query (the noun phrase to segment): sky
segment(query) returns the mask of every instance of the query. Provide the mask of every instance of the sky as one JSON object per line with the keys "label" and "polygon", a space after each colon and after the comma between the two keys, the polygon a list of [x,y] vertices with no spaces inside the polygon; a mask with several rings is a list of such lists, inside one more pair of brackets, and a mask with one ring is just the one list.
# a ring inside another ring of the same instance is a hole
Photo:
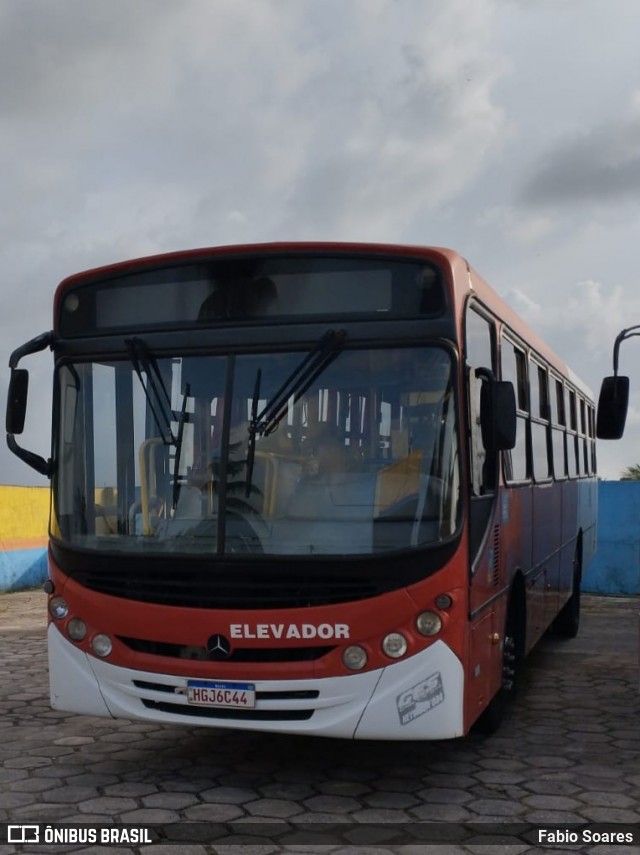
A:
{"label": "sky", "polygon": [[[602,377],[612,373],[612,343],[620,329],[640,322],[640,276],[634,253],[640,238],[640,2],[631,0],[279,0],[1,0],[0,7],[0,364],[7,366],[11,350],[52,326],[53,290],[64,276],[98,265],[170,250],[269,240],[355,240],[449,246],[463,254],[597,394]],[[624,439],[598,443],[600,476],[615,480],[626,466],[640,462],[640,342],[631,340],[622,347],[620,371],[631,376],[631,404]],[[52,365],[50,352],[23,360],[31,375],[28,419],[21,445],[49,456]],[[13,456],[0,446],[0,484],[41,484],[47,482]],[[0,370],[0,400],[5,401],[9,370]]]}

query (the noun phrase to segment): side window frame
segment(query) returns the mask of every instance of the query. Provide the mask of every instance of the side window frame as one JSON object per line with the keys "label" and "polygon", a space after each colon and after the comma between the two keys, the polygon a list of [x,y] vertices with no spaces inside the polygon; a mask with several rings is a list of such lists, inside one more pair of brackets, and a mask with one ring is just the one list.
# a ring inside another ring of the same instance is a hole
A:
{"label": "side window frame", "polygon": [[579,449],[579,453],[581,460],[581,475],[586,478],[591,474],[590,453],[588,435],[588,422],[587,409],[588,405],[582,394],[578,398],[578,409],[579,413],[578,432],[579,436],[578,441]]}
{"label": "side window frame", "polygon": [[[466,304],[465,319],[465,370],[467,393],[468,427],[469,481],[472,497],[480,497],[495,494],[498,488],[497,460],[495,454],[487,454],[482,443],[480,423],[480,390],[485,379],[478,375],[477,369],[488,369],[495,377],[497,334],[495,320],[476,300],[471,300]],[[477,348],[474,344],[487,333],[484,344]],[[482,330],[478,339],[471,332],[474,324],[476,332]],[[470,319],[474,319],[471,326]]]}
{"label": "side window frame", "polygon": [[[549,377],[549,373],[547,367],[533,355],[529,355],[530,397],[531,466],[531,474],[535,483],[545,483],[551,481],[553,477],[553,466],[550,430]],[[536,455],[536,436],[544,437],[544,441]],[[542,466],[544,471],[538,471],[541,464],[545,459],[547,464]]]}
{"label": "side window frame", "polygon": [[[516,401],[517,447],[524,460],[524,477],[514,477],[513,464],[513,450],[502,452],[502,471],[505,484],[512,485],[528,484],[531,480],[531,463],[529,422],[530,400],[527,366],[528,362],[525,346],[506,330],[502,333],[500,351],[501,379],[511,381],[514,385]],[[507,366],[506,353],[508,347],[512,365],[506,370]]]}
{"label": "side window frame", "polygon": [[595,409],[592,403],[588,400],[587,405],[588,431],[589,461],[589,475],[594,478],[597,474],[597,461],[595,435]]}
{"label": "side window frame", "polygon": [[[555,481],[566,480],[567,476],[566,415],[563,380],[551,371],[549,374],[550,392],[549,398],[550,402],[551,442],[553,457],[553,476]],[[561,443],[556,444],[559,438]]]}
{"label": "side window frame", "polygon": [[567,385],[565,388],[565,398],[567,409],[566,442],[567,460],[567,471],[569,479],[576,479],[580,477],[579,461],[577,443],[577,425],[576,394],[575,390]]}

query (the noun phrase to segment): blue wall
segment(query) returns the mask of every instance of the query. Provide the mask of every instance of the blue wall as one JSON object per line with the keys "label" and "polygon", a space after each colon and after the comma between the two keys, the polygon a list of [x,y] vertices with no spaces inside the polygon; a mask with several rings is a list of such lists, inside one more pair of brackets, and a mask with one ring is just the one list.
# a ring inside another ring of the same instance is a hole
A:
{"label": "blue wall", "polygon": [[582,589],[587,592],[615,595],[627,595],[640,593],[640,481],[603,481],[599,483],[598,502],[598,532],[596,556],[583,577]]}
{"label": "blue wall", "polygon": [[24,549],[0,551],[0,592],[7,591],[22,590],[40,586],[47,577],[47,553],[45,548],[38,548],[34,549]]}

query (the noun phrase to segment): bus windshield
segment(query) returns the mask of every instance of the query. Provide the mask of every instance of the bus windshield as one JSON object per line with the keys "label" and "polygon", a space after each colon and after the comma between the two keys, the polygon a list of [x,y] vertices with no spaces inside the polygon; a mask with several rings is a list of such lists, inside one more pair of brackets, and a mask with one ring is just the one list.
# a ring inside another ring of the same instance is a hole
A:
{"label": "bus windshield", "polygon": [[129,340],[129,352],[114,360],[65,363],[58,370],[59,417],[55,447],[53,537],[76,547],[137,553],[180,553],[196,555],[364,555],[441,543],[455,533],[459,518],[459,455],[452,355],[441,345],[347,349],[342,341],[326,359],[321,352],[302,351],[156,357],[141,340]]}

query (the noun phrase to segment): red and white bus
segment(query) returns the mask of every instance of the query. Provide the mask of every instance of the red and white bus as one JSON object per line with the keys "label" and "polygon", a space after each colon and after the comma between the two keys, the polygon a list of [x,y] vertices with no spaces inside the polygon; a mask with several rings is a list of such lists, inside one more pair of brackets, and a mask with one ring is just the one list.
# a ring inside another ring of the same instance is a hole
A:
{"label": "red and white bus", "polygon": [[[594,553],[596,509],[594,407],[589,391],[461,257],[450,249],[342,243],[274,243],[193,250],[122,263],[71,276],[56,291],[53,330],[18,348],[12,356],[7,428],[10,449],[53,480],[49,560],[49,645],[51,701],[54,708],[92,715],[349,738],[419,740],[461,736],[475,723],[495,728],[524,656],[551,625],[568,637],[578,629],[581,574]],[[24,355],[51,347],[55,371],[52,454],[48,460],[21,447],[15,438],[24,424],[28,373],[17,365]]]}

